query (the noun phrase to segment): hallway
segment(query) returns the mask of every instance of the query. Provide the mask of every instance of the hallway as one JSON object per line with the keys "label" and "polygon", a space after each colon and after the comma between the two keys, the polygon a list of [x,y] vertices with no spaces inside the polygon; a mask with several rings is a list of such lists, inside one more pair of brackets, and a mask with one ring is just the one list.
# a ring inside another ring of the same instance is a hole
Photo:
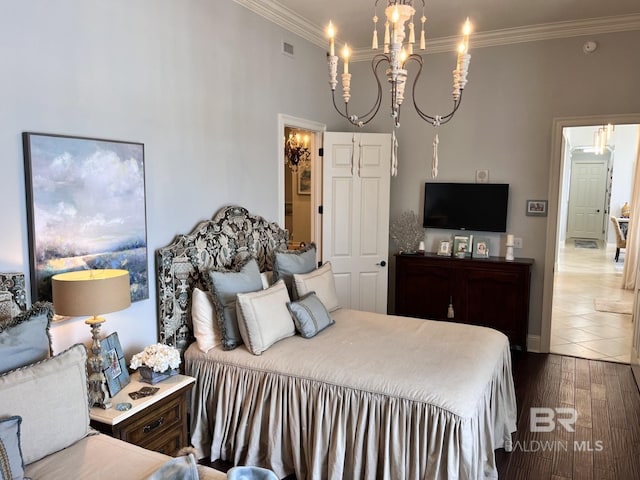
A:
{"label": "hallway", "polygon": [[621,300],[628,305],[633,304],[633,291],[620,288],[625,257],[624,249],[621,253],[619,263],[614,261],[615,245],[609,244],[606,248],[577,248],[572,238],[559,250],[558,267],[555,277],[554,294],[552,314],[552,328],[550,349],[552,353],[592,359],[629,363],[632,334],[631,314],[615,313],[595,310],[594,299],[613,300]]}

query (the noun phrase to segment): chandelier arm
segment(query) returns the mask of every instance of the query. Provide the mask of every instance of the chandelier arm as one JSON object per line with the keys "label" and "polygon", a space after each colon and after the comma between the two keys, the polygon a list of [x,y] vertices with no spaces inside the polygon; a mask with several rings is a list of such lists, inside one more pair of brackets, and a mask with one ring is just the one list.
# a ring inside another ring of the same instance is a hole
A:
{"label": "chandelier arm", "polygon": [[332,97],[333,105],[337,113],[342,117],[350,121],[348,114],[348,108],[346,105],[345,108],[347,114],[341,112],[336,103],[335,98],[335,90],[332,90]]}
{"label": "chandelier arm", "polygon": [[377,69],[380,64],[387,59],[385,55],[379,54],[372,59],[371,66],[372,71],[377,84],[377,98],[374,103],[371,109],[365,114],[360,117],[360,122],[358,122],[358,125],[363,126],[371,122],[378,112],[382,102],[382,85],[378,76]]}
{"label": "chandelier arm", "polygon": [[416,99],[416,86],[422,72],[423,64],[423,59],[420,55],[412,54],[407,58],[406,62],[412,60],[419,64],[419,69],[415,76],[412,87],[412,100],[416,111],[420,118],[436,126],[445,124],[449,122],[457,111],[461,104],[463,89],[460,90],[460,96],[458,100],[454,100],[453,108],[448,114],[440,116],[432,116],[422,111],[418,105]]}
{"label": "chandelier arm", "polygon": [[349,114],[349,105],[347,101],[345,104],[345,112],[343,113],[338,107],[335,100],[335,90],[332,90],[332,99],[335,110],[337,111],[339,115],[349,121],[352,125],[361,127],[372,121],[379,111],[382,101],[383,94],[382,89],[382,85],[377,72],[378,66],[384,61],[388,61],[387,55],[378,54],[372,59],[371,66],[377,85],[377,97],[373,105],[369,111],[363,115],[359,116]]}

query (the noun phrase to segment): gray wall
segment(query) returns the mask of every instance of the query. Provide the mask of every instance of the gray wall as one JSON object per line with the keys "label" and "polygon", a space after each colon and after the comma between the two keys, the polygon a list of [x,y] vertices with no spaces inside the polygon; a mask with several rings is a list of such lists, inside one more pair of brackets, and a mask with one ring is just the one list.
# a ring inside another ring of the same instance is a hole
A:
{"label": "gray wall", "polygon": [[[640,63],[632,60],[633,45],[640,45],[640,32],[627,32],[478,49],[471,48],[472,56],[468,83],[462,106],[451,123],[439,129],[439,181],[474,182],[476,169],[489,169],[491,183],[510,183],[508,231],[523,239],[523,248],[516,251],[516,256],[533,258],[535,262],[532,281],[529,334],[539,335],[541,330],[546,218],[524,216],[526,199],[544,199],[548,198],[552,124],[553,118],[604,114],[640,112],[640,97],[636,94],[640,79]],[[431,157],[434,129],[418,118],[407,99],[398,133],[399,147],[399,174],[391,183],[391,219],[410,209],[422,213],[423,182],[430,180]],[[426,56],[424,77],[427,82],[418,91],[424,92],[420,103],[435,113],[446,113],[450,97],[451,71],[454,67],[455,54]],[[599,48],[595,53],[584,55],[582,45],[588,38],[598,42]],[[367,64],[356,64],[349,67],[355,77],[369,76]],[[352,96],[356,96],[361,88],[373,89],[375,85],[359,86],[352,79]],[[500,255],[504,255],[504,237],[494,241],[501,245]],[[383,129],[378,120],[372,129]],[[427,248],[434,245],[428,241]]]}
{"label": "gray wall", "polygon": [[[216,212],[220,206],[234,202],[275,221],[278,215],[277,164],[283,158],[278,154],[277,113],[283,113],[322,122],[333,119],[326,90],[325,52],[228,0],[135,0],[55,0],[3,0],[0,4],[0,150],[4,206],[0,211],[0,271],[29,271],[25,191],[21,131],[75,135],[141,142],[145,145],[147,224],[151,296],[122,312],[107,315],[102,333],[117,331],[127,356],[157,340],[154,251]],[[88,342],[90,331],[80,318],[56,324],[53,329],[54,348],[58,351],[75,342]],[[295,46],[296,58],[280,54],[283,39]]]}

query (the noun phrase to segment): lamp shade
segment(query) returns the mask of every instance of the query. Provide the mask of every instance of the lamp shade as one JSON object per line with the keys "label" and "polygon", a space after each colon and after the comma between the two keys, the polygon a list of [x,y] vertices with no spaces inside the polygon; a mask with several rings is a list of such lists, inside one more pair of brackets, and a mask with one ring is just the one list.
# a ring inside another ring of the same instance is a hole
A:
{"label": "lamp shade", "polygon": [[52,289],[54,309],[56,314],[64,316],[94,316],[117,311],[127,308],[131,302],[129,271],[120,269],[99,269],[95,270],[85,270],[62,273],[52,276]]}

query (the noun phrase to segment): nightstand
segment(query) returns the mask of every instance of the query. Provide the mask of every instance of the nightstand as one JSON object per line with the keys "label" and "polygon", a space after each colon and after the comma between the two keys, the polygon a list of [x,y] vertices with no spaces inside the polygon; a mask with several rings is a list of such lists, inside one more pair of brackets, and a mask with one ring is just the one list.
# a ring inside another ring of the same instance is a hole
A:
{"label": "nightstand", "polygon": [[[189,445],[187,418],[187,398],[196,378],[177,374],[152,386],[160,388],[154,395],[136,400],[131,399],[128,393],[136,391],[145,386],[152,385],[140,381],[140,374],[136,372],[131,375],[131,382],[112,399],[112,407],[108,409],[94,407],[90,409],[91,426],[97,430],[127,442],[135,444],[147,449],[171,455],[175,454],[179,449]],[[116,404],[125,402],[131,403],[132,408],[126,411],[120,411],[116,409]]]}

